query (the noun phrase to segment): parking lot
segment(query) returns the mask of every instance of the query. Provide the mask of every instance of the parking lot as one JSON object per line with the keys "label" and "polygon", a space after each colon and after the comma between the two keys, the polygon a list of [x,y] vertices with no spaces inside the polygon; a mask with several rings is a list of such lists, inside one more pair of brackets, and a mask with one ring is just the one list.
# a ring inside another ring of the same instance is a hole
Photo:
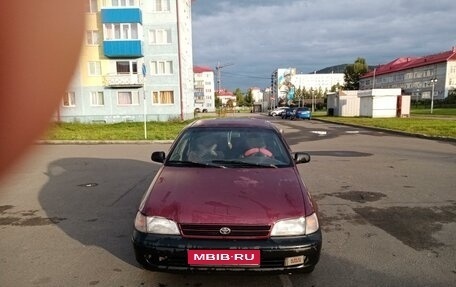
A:
{"label": "parking lot", "polygon": [[321,260],[311,275],[265,275],[251,276],[218,274],[204,275],[180,275],[155,273],[142,270],[135,261],[130,241],[133,221],[139,201],[160,166],[149,161],[152,150],[167,150],[170,144],[37,145],[32,153],[13,169],[10,176],[0,183],[0,286],[451,286],[456,280],[456,197],[455,191],[456,148],[454,143],[408,137],[315,121],[288,121],[266,117],[282,128],[293,150],[310,152],[312,159],[310,163],[299,166],[301,174],[318,203],[324,239]]}

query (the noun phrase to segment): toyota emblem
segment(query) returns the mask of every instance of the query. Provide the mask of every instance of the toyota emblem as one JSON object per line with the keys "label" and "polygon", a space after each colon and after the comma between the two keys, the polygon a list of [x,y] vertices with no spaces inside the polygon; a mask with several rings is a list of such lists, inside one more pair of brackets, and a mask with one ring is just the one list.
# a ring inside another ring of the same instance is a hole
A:
{"label": "toyota emblem", "polygon": [[229,235],[231,233],[231,229],[227,227],[223,227],[221,228],[220,228],[219,232],[221,233],[219,234],[225,235]]}

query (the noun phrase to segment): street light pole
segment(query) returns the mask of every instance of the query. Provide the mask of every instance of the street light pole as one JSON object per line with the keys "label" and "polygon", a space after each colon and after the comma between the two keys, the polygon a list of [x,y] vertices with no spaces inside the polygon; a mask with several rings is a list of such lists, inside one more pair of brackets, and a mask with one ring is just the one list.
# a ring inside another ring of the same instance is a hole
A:
{"label": "street light pole", "polygon": [[312,99],[311,97],[312,105],[312,114],[315,110],[315,98],[313,90],[313,88],[310,89],[311,93],[311,95]]}
{"label": "street light pole", "polygon": [[430,80],[430,81],[432,85],[431,102],[431,109],[430,113],[432,114],[433,112],[434,96],[435,89],[435,85],[437,82],[438,81],[437,78],[434,78]]}

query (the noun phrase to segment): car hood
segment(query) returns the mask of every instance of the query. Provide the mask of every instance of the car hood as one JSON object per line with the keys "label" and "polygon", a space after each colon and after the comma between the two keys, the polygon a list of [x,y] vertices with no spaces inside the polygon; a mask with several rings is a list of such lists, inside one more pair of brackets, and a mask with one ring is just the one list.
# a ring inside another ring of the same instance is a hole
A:
{"label": "car hood", "polygon": [[252,168],[240,169],[162,167],[154,179],[140,207],[141,212],[149,216],[160,216],[174,220],[179,223],[189,223],[200,224],[209,223],[216,224],[220,223],[243,224],[271,224],[279,219],[298,217],[306,214],[306,209],[311,209],[309,198],[306,187],[302,182],[298,173],[294,167],[286,168]]}

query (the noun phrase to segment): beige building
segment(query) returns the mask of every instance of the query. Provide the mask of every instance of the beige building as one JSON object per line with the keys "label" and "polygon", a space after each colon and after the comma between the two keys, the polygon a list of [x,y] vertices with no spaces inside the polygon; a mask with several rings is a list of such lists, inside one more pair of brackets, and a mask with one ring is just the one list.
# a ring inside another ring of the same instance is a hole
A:
{"label": "beige building", "polygon": [[432,95],[436,99],[443,99],[447,97],[450,90],[456,88],[456,46],[451,50],[431,55],[419,57],[404,57],[398,58],[386,64],[381,65],[372,71],[362,76],[360,80],[360,90],[373,89],[381,89],[400,88],[402,94],[411,95],[413,100],[420,99],[431,99]]}

